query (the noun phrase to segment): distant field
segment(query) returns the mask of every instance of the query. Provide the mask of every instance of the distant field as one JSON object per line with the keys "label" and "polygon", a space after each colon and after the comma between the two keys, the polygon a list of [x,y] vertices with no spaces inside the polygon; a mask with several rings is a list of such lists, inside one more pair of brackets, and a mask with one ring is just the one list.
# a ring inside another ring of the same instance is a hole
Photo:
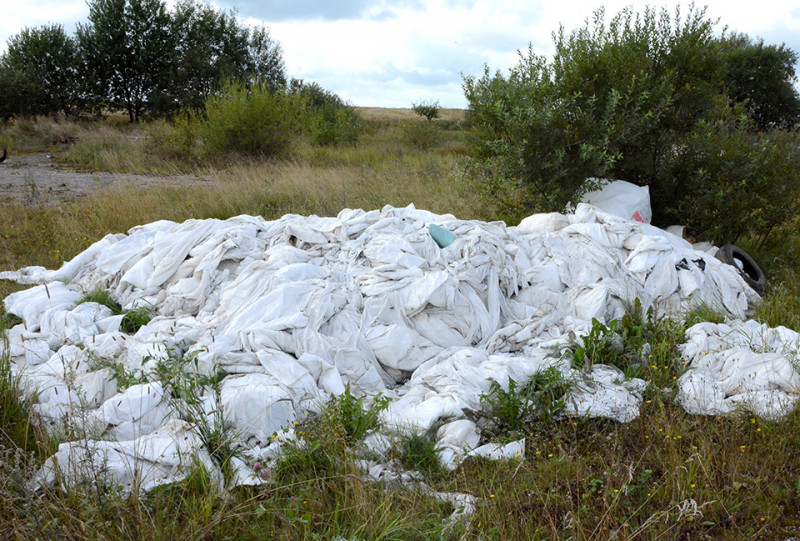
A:
{"label": "distant field", "polygon": [[[366,120],[399,120],[420,119],[421,117],[409,108],[392,108],[370,107],[358,107],[356,108]],[[440,119],[448,121],[456,121],[463,120],[466,115],[466,110],[462,109],[440,109]]]}

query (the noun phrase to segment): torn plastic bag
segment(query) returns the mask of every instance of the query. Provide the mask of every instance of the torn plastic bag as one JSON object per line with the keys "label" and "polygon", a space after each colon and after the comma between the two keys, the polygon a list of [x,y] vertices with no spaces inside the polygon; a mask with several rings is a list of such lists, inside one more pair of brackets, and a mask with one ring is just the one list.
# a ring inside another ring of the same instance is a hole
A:
{"label": "torn plastic bag", "polygon": [[[583,195],[581,202],[590,204],[608,213],[632,220],[649,224],[652,217],[652,211],[650,205],[649,188],[645,186],[641,187],[622,180],[615,180],[602,185],[600,189]],[[605,182],[599,179],[589,179],[596,182]]]}

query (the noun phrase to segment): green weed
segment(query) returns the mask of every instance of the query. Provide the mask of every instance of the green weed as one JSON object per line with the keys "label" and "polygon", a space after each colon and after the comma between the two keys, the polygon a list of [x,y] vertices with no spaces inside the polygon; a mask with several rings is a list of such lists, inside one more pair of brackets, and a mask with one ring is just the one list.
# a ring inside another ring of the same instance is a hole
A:
{"label": "green weed", "polygon": [[118,390],[124,390],[131,386],[144,382],[145,378],[139,377],[127,370],[122,363],[115,361],[96,357],[92,355],[90,358],[90,365],[92,370],[108,369],[112,378],[116,381]]}
{"label": "green weed", "polygon": [[[113,299],[108,291],[102,290],[96,290],[89,293],[78,303],[81,304],[87,302],[93,302],[108,307],[111,311],[113,315],[122,315],[123,311],[121,305]],[[131,326],[130,319],[135,319],[136,316],[131,316],[125,326]]]}
{"label": "green weed", "polygon": [[0,332],[4,332],[6,328],[9,329],[21,323],[22,323],[22,319],[18,316],[14,314],[6,312],[5,308],[0,302]]}
{"label": "green weed", "polygon": [[616,320],[611,321],[608,326],[593,318],[591,328],[588,334],[582,338],[582,344],[574,344],[572,354],[574,367],[581,368],[600,363],[623,367],[627,365],[623,357],[624,349],[622,338],[616,331],[620,321]]}
{"label": "green weed", "polygon": [[369,408],[364,405],[364,397],[356,397],[352,394],[348,385],[342,394],[331,399],[325,406],[320,414],[309,419],[299,426],[296,437],[288,442],[287,449],[275,467],[276,479],[285,480],[296,474],[304,478],[324,477],[341,474],[354,468],[349,450],[371,430],[379,429],[379,414],[389,406],[389,400],[378,395]]}
{"label": "green weed", "polygon": [[569,349],[574,368],[587,368],[594,364],[605,364],[619,367],[628,378],[641,377],[660,387],[672,387],[684,369],[677,352],[677,345],[683,342],[686,329],[700,321],[722,322],[722,316],[705,306],[697,307],[683,316],[659,317],[651,306],[645,312],[638,298],[623,317],[606,325],[594,318],[589,333],[571,344]]}
{"label": "green weed", "polygon": [[485,409],[482,414],[492,422],[489,432],[494,436],[501,436],[511,439],[540,430],[560,417],[565,407],[569,392],[574,387],[573,383],[565,379],[557,368],[552,366],[533,375],[521,388],[513,378],[509,378],[507,391],[496,381],[492,380],[489,392],[481,397],[481,402]]}
{"label": "green weed", "polygon": [[135,334],[140,328],[148,323],[152,319],[152,315],[151,311],[145,308],[138,308],[125,313],[120,323],[119,331],[128,334]]}
{"label": "green weed", "polygon": [[441,475],[443,471],[438,458],[438,450],[434,441],[432,441],[424,435],[414,432],[401,438],[399,448],[399,462],[408,469],[420,472],[428,479]]}
{"label": "green weed", "polygon": [[[20,382],[20,375],[12,373],[10,360],[8,354],[1,354],[0,359],[0,447],[18,448],[26,452],[38,452],[49,450],[48,442],[32,408],[35,398],[23,398]],[[44,445],[40,446],[41,441]]]}
{"label": "green weed", "polygon": [[[231,480],[233,476],[232,457],[241,458],[242,452],[238,445],[238,435],[230,430],[221,405],[220,384],[227,374],[220,370],[211,375],[200,374],[197,352],[182,355],[174,348],[167,348],[168,357],[157,359],[154,376],[169,394],[171,406],[180,418],[192,424],[212,459],[220,468],[227,481]],[[207,413],[203,396],[208,393],[213,394],[216,406],[213,411]]]}
{"label": "green weed", "polygon": [[374,398],[372,407],[368,408],[364,407],[364,396],[357,398],[351,393],[349,384],[342,394],[332,399],[323,412],[326,425],[333,427],[342,434],[346,443],[350,445],[363,438],[366,433],[379,427],[379,414],[388,407],[390,400],[380,395]]}

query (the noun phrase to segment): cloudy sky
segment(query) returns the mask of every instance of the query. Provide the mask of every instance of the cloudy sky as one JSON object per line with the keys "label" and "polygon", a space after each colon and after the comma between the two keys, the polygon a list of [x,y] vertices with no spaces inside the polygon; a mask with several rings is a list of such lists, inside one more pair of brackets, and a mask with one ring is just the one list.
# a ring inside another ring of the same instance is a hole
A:
{"label": "cloudy sky", "polygon": [[[599,6],[606,6],[607,19],[628,4],[641,9],[649,2],[614,0],[231,0],[214,0],[211,4],[223,9],[235,9],[247,24],[265,24],[281,46],[289,75],[318,83],[358,106],[409,107],[414,102],[437,100],[443,107],[462,107],[466,105],[461,86],[463,75],[479,75],[487,63],[492,70],[505,70],[516,64],[517,52],[531,44],[538,54],[553,54],[552,32],[562,25],[568,30],[578,28]],[[709,0],[697,3],[708,7],[707,15],[719,20],[718,31],[724,28],[762,38],[768,43],[783,43],[800,53],[800,0],[748,2],[725,0]],[[26,26],[33,27],[48,23],[60,23],[72,34],[76,23],[86,21],[88,10],[85,0],[15,0],[6,4],[0,17],[0,50],[5,50],[7,39]],[[671,11],[677,5],[673,2],[654,5],[667,5]]]}

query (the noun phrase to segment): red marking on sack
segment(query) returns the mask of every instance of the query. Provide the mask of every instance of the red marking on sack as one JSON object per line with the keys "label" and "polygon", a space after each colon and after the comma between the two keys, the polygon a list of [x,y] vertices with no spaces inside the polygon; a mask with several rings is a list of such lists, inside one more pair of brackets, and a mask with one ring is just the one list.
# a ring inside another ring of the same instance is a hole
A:
{"label": "red marking on sack", "polygon": [[641,215],[638,210],[633,214],[632,218],[637,221],[640,222],[644,223],[645,221]]}

